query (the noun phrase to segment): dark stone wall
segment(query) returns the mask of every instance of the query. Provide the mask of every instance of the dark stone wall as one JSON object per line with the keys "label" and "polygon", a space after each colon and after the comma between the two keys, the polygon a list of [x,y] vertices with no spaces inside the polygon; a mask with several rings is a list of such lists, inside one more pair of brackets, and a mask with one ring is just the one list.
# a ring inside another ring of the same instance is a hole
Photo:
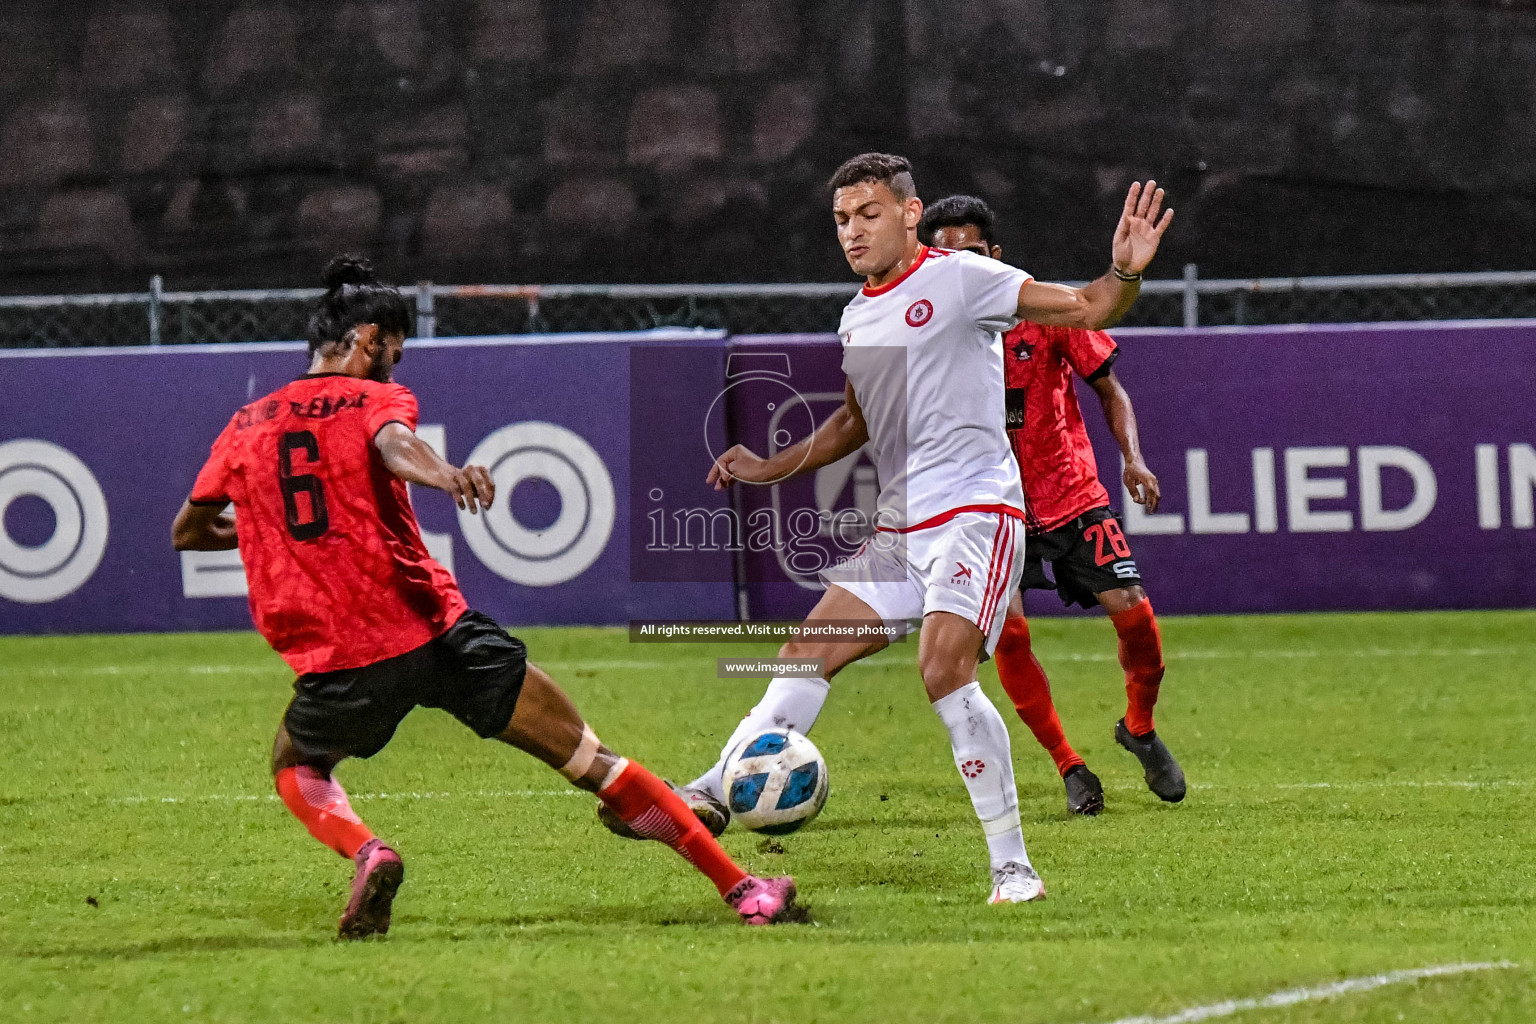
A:
{"label": "dark stone wall", "polygon": [[1101,269],[1120,196],[1132,177],[1154,175],[1169,187],[1179,216],[1158,273],[1194,260],[1206,276],[1536,267],[1536,17],[1530,1],[1422,2],[1291,0],[609,0],[391,0],[356,3],[101,2],[70,5],[12,0],[0,21],[0,289],[11,292],[141,287],[152,272],[174,287],[312,283],[327,252],[365,249],[398,279],[533,281],[807,280],[847,276],[833,240],[822,181],[841,158],[871,147],[908,153],[925,197],[974,190],[999,207],[1009,256],[1045,275],[1079,277]]}

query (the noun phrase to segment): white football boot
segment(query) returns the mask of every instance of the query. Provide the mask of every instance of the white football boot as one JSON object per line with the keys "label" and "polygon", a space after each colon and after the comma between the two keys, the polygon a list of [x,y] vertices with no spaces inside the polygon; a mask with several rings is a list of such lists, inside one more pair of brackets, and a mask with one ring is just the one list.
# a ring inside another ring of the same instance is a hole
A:
{"label": "white football boot", "polygon": [[1005,903],[1024,903],[1044,899],[1046,895],[1044,883],[1034,869],[1030,866],[1011,861],[992,871],[993,887],[988,903],[993,905]]}

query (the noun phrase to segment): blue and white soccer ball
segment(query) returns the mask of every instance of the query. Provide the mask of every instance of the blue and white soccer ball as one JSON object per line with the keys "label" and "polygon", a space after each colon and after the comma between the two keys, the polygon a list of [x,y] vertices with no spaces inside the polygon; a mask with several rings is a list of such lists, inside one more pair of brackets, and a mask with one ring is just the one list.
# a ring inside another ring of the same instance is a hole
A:
{"label": "blue and white soccer ball", "polygon": [[801,733],[783,729],[763,731],[747,738],[727,757],[723,781],[732,818],[748,829],[774,835],[789,834],[810,822],[821,811],[828,794],[828,778],[826,762],[814,744]]}

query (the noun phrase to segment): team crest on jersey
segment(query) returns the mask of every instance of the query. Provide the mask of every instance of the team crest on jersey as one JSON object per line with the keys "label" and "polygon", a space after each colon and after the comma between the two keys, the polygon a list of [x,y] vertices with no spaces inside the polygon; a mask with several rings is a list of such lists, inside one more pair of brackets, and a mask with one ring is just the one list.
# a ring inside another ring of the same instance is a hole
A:
{"label": "team crest on jersey", "polygon": [[956,562],[957,568],[951,577],[951,585],[969,586],[973,576],[972,570],[962,563]]}
{"label": "team crest on jersey", "polygon": [[1013,355],[1020,361],[1026,361],[1030,359],[1036,346],[1021,336],[1012,347]]}
{"label": "team crest on jersey", "polygon": [[908,325],[915,328],[924,326],[933,317],[933,306],[927,299],[921,299],[909,306],[904,317]]}

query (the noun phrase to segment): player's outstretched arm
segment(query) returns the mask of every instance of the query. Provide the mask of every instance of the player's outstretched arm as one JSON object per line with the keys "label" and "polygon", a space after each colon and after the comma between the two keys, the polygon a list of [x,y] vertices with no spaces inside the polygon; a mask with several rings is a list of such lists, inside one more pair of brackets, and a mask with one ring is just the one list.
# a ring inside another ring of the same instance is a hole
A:
{"label": "player's outstretched arm", "polygon": [[1173,210],[1161,211],[1165,192],[1149,180],[1145,186],[1138,182],[1130,187],[1112,245],[1112,266],[1104,275],[1082,288],[1030,280],[1021,287],[1017,315],[1022,319],[1048,325],[1092,329],[1101,329],[1117,323],[1138,297],[1142,273],[1154,257],[1162,237],[1173,219]]}
{"label": "player's outstretched arm", "polygon": [[460,469],[443,459],[402,422],[389,422],[374,436],[374,443],[389,471],[406,482],[439,489],[453,497],[458,507],[474,514],[481,508],[490,509],[494,498],[495,487],[488,471],[482,466],[466,466]]}
{"label": "player's outstretched arm", "polygon": [[189,550],[206,551],[229,550],[237,548],[236,529],[233,517],[226,515],[222,506],[196,505],[189,500],[184,502],[173,523],[172,530],[172,543],[175,550],[182,551]]}
{"label": "player's outstretched arm", "polygon": [[1123,479],[1127,492],[1135,502],[1145,505],[1149,513],[1155,512],[1161,499],[1158,481],[1145,462],[1140,448],[1138,426],[1130,397],[1112,370],[1101,376],[1091,381],[1091,385],[1099,397],[1107,423],[1120,448],[1125,465]]}
{"label": "player's outstretched arm", "polygon": [[807,438],[765,459],[741,445],[734,446],[716,459],[707,476],[707,482],[717,490],[725,489],[738,480],[749,483],[773,483],[822,468],[856,451],[869,440],[867,427],[850,383],[845,385],[845,402]]}

